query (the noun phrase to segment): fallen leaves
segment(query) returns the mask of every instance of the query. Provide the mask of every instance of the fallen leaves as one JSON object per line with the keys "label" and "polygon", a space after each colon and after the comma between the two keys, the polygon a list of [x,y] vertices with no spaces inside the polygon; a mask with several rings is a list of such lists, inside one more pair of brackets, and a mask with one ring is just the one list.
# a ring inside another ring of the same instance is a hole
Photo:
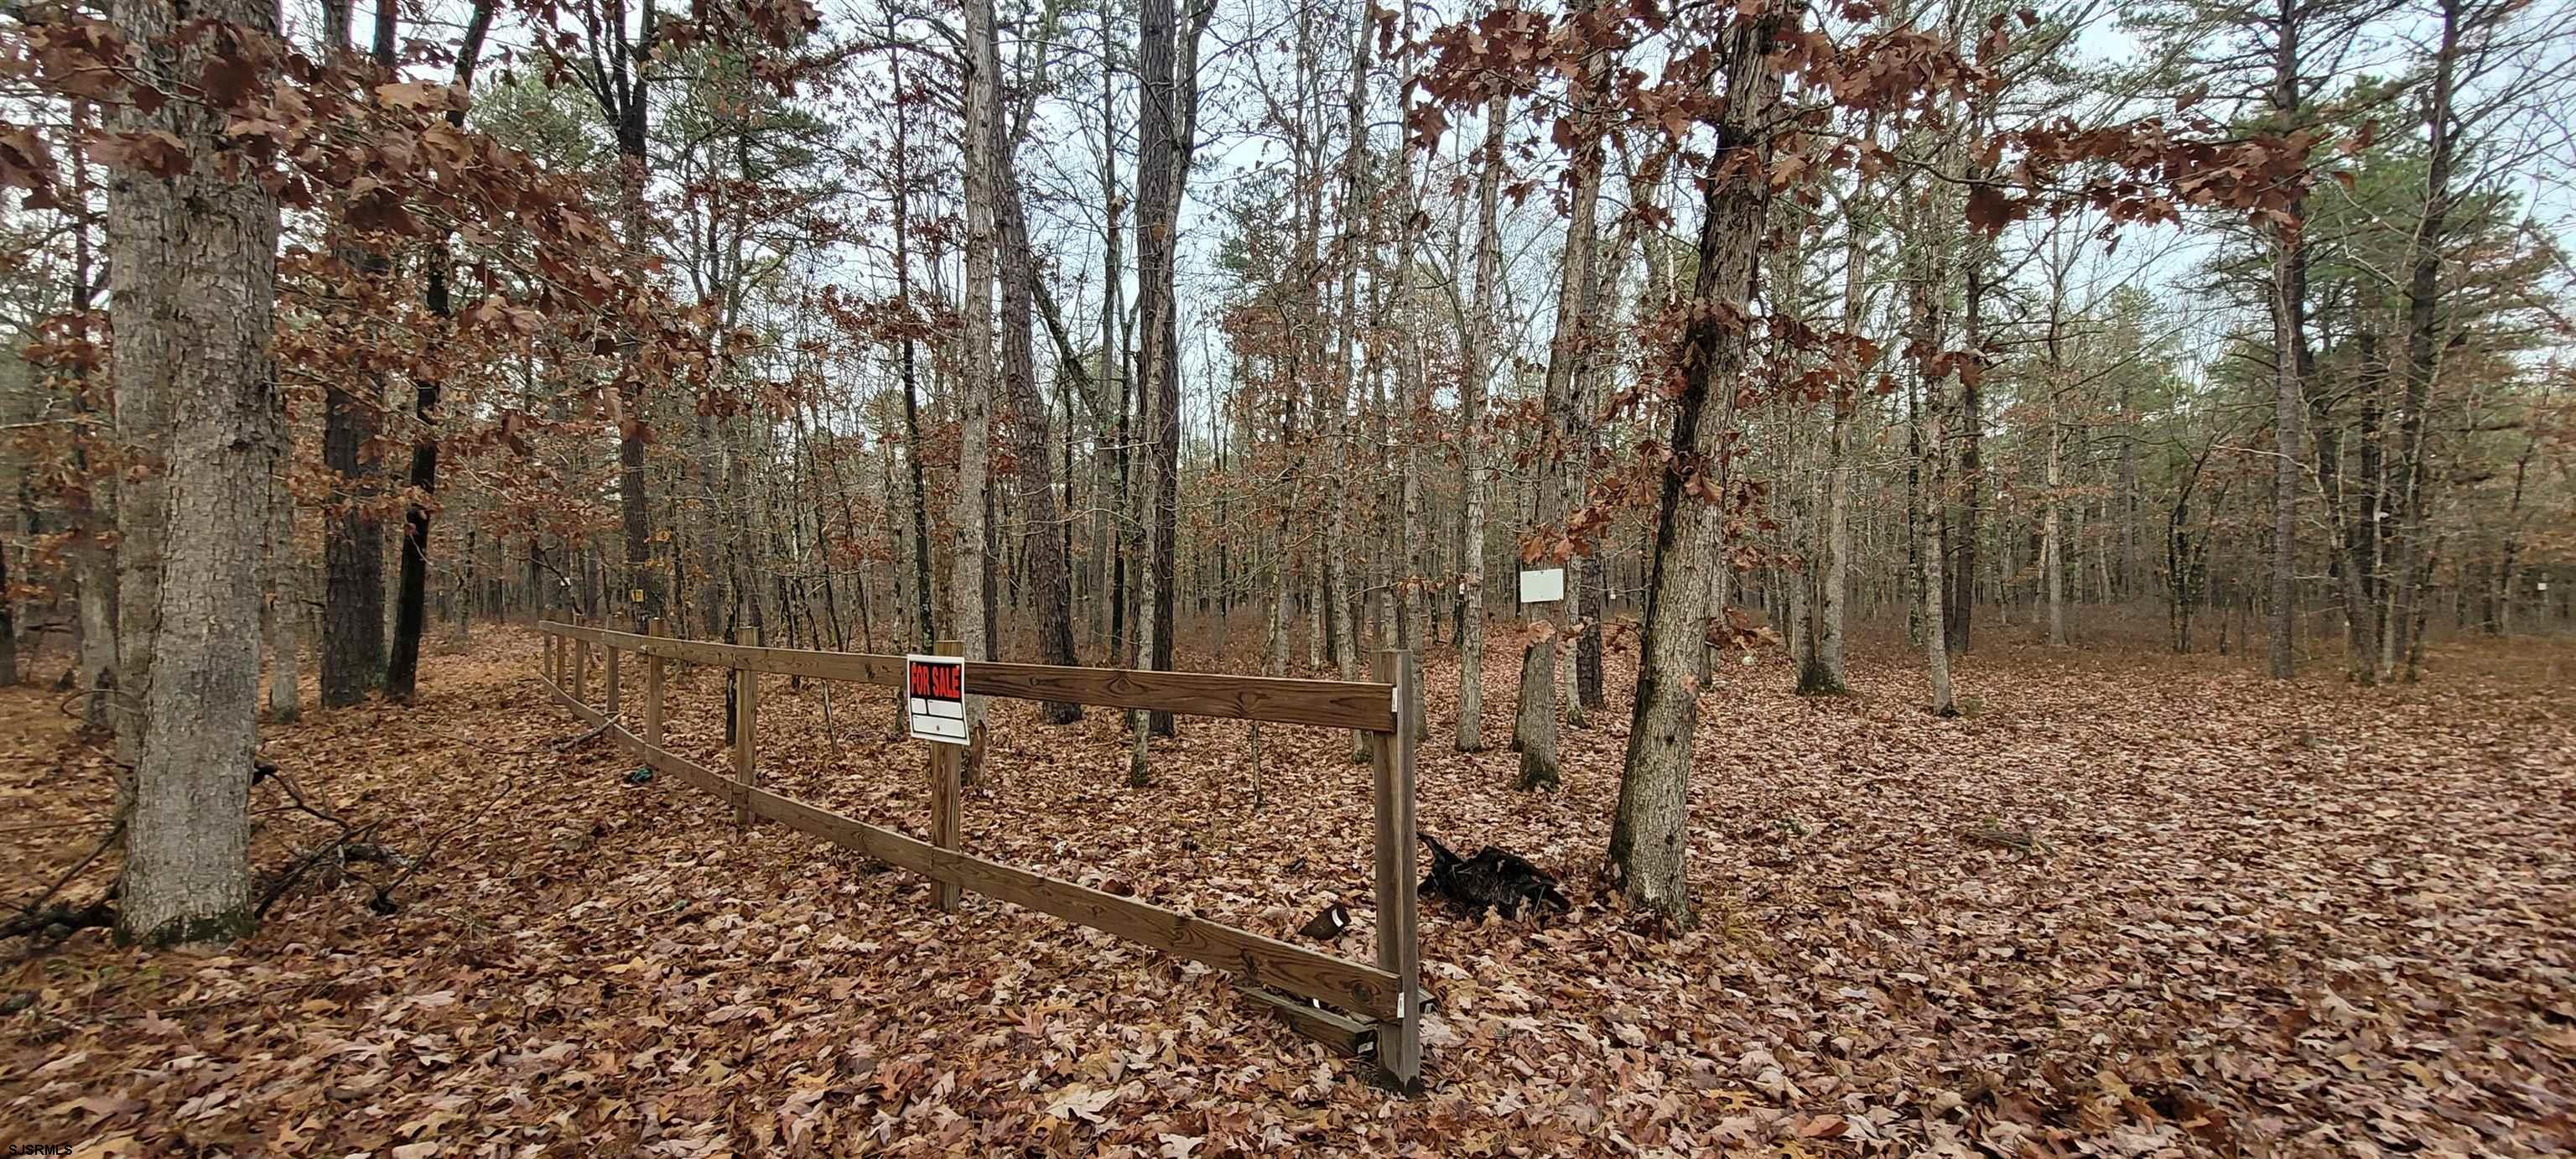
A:
{"label": "fallen leaves", "polygon": [[[257,938],[222,955],[145,957],[86,931],[0,980],[30,1003],[0,1022],[0,1117],[110,1155],[186,1149],[468,1156],[578,1147],[633,1154],[1052,1153],[1187,1157],[1288,1152],[1925,1154],[2534,1151],[2569,1133],[2576,1011],[2569,999],[2576,787],[2566,710],[2508,656],[2447,656],[2421,689],[2276,686],[2216,661],[1980,654],[1959,675],[1989,708],[1963,721],[1924,718],[1911,668],[1856,667],[1856,699],[1798,700],[1777,660],[1723,666],[1704,699],[1690,851],[1698,928],[1663,938],[1628,920],[1590,880],[1614,798],[1625,716],[1566,733],[1563,794],[1510,793],[1511,754],[1422,749],[1422,826],[1518,849],[1564,878],[1576,912],[1541,923],[1424,918],[1429,1090],[1400,1101],[1237,998],[1225,974],[982,898],[940,915],[924,882],[768,825],[738,836],[723,804],[673,782],[631,788],[605,746],[546,749],[573,721],[529,708],[532,638],[512,632],[429,662],[419,705],[319,713],[267,749],[308,790],[396,817],[379,839],[406,852],[517,784],[406,887],[418,897],[391,919],[365,912],[365,888],[300,885]],[[999,703],[993,778],[968,798],[967,845],[1034,871],[1127,884],[1144,898],[1286,938],[1331,904],[1348,905],[1339,951],[1365,957],[1372,940],[1366,779],[1331,731],[1265,727],[1262,767],[1247,766],[1240,726],[1194,720],[1154,751],[1157,788],[1129,790],[1113,719],[1048,730]],[[827,727],[817,689],[763,688],[763,777],[787,793],[919,833],[929,812],[918,747],[889,737],[886,704],[842,689]],[[112,793],[103,759],[66,738],[47,699],[0,692],[0,799],[35,823],[82,817]],[[670,735],[700,760],[719,753],[721,700],[712,673],[673,673]],[[4,834],[19,890],[63,867],[78,830]],[[263,815],[253,853],[266,865],[299,844],[298,814]],[[1444,736],[1455,673],[1434,653],[1429,736]],[[1512,665],[1498,658],[1487,692],[1502,736]]]}

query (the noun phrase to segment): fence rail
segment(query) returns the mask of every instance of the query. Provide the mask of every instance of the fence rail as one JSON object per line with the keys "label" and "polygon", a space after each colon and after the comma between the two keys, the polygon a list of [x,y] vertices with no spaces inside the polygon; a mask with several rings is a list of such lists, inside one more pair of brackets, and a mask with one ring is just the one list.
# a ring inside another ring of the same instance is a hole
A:
{"label": "fence rail", "polygon": [[[954,910],[959,891],[970,891],[1095,928],[1167,953],[1229,971],[1250,985],[1275,989],[1366,1016],[1357,1020],[1249,990],[1308,1037],[1374,1059],[1400,1089],[1417,1090],[1420,1070],[1417,911],[1413,828],[1416,713],[1407,711],[1419,678],[1410,654],[1390,649],[1375,658],[1371,683],[970,662],[964,663],[965,694],[1068,702],[1224,718],[1354,728],[1366,733],[1375,773],[1374,882],[1378,918],[1376,963],[1355,962],[1217,922],[974,856],[962,850],[958,746],[928,745],[933,816],[930,842],[850,818],[757,787],[757,674],[770,674],[901,687],[905,658],[682,640],[661,635],[658,620],[643,634],[546,620],[543,682],[551,695],[637,760],[733,804],[739,823],[766,819],[928,877],[937,884],[941,908]],[[738,678],[731,776],[663,748],[664,666],[669,661],[727,668]],[[646,666],[641,736],[624,725],[624,654],[642,658]],[[587,699],[593,648],[601,651],[602,703]]]}
{"label": "fence rail", "polygon": [[[1358,682],[969,661],[964,664],[967,694],[1173,712],[1206,717],[1314,725],[1392,734],[1395,730],[1393,682]],[[830,652],[687,640],[548,621],[541,628],[579,642],[653,658],[770,674],[900,687],[905,671],[904,656]]]}

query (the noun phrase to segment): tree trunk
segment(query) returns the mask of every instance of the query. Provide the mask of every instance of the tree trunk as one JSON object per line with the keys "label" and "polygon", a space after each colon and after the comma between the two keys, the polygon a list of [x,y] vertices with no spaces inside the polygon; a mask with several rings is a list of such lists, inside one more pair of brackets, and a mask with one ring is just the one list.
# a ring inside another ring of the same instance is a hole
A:
{"label": "tree trunk", "polygon": [[[333,472],[336,494],[325,520],[325,583],[321,648],[321,705],[338,708],[357,703],[382,680],[385,660],[381,525],[369,506],[378,495],[378,467],[365,447],[375,436],[383,382],[361,374],[354,383],[335,375],[324,383],[324,464]],[[335,56],[348,50],[351,22],[348,0],[330,0],[325,6],[324,49]],[[345,265],[381,279],[389,272],[382,260],[365,257],[350,245],[335,241],[334,256]],[[392,51],[390,29],[379,36],[386,56]]]}
{"label": "tree trunk", "polygon": [[[415,690],[421,634],[424,626],[428,555],[433,514],[429,497],[437,491],[439,445],[435,422],[443,384],[432,378],[415,382],[413,412],[422,429],[412,448],[407,479],[415,495],[406,508],[390,656],[384,680],[386,698],[396,702],[410,702]],[[477,0],[472,10],[455,65],[456,85],[460,91],[469,86],[498,0]],[[439,235],[431,245],[425,277],[424,303],[432,316],[443,321],[452,316],[446,234]],[[451,109],[446,118],[452,128],[463,126],[464,109]]]}
{"label": "tree trunk", "polygon": [[[1422,188],[1415,175],[1415,150],[1411,133],[1403,135],[1395,177],[1402,189],[1396,274],[1393,279],[1392,324],[1403,335],[1394,409],[1386,415],[1389,436],[1402,448],[1395,505],[1401,520],[1396,542],[1388,555],[1389,634],[1397,647],[1419,656],[1428,643],[1430,595],[1427,584],[1434,544],[1423,525],[1425,514],[1420,473],[1421,416],[1430,408],[1425,327],[1418,300],[1417,263],[1423,228],[1427,225]],[[1400,123],[1410,124],[1417,78],[1405,71],[1396,112]],[[1410,8],[1403,23],[1409,43],[1412,24]],[[1421,707],[1418,698],[1406,710],[1418,715]],[[1426,164],[1423,180],[1431,178]]]}
{"label": "tree trunk", "polygon": [[[1850,425],[1865,390],[1869,365],[1855,363],[1845,372],[1845,383],[1830,401],[1832,411],[1824,455],[1823,562],[1815,577],[1809,622],[1811,636],[1797,691],[1807,695],[1842,695],[1848,692],[1845,658],[1846,593],[1852,552],[1852,537],[1849,516],[1851,464]],[[1856,197],[1845,199],[1846,246],[1842,328],[1849,334],[1858,334],[1866,313],[1866,251],[1860,205]],[[1875,138],[1874,123],[1868,133]]]}
{"label": "tree trunk", "polygon": [[[995,150],[999,182],[999,239],[1001,252],[1002,360],[1024,531],[1020,538],[1030,574],[1040,662],[1051,665],[1076,665],[1069,570],[1051,455],[1049,414],[1035,382],[1031,327],[1034,268],[1014,160],[1007,142]],[[1040,718],[1047,724],[1068,724],[1083,717],[1079,703],[1047,701],[1041,705]]]}
{"label": "tree trunk", "polygon": [[[1138,174],[1138,314],[1143,330],[1135,392],[1137,410],[1151,436],[1142,444],[1134,492],[1147,517],[1139,521],[1143,538],[1137,612],[1130,620],[1135,638],[1133,668],[1158,668],[1168,623],[1161,614],[1169,573],[1168,525],[1162,518],[1163,477],[1175,469],[1177,445],[1167,448],[1160,437],[1167,400],[1161,386],[1169,374],[1176,383],[1174,328],[1166,323],[1174,308],[1173,267],[1178,194],[1173,187],[1178,146],[1175,108],[1174,13],[1172,0],[1144,0],[1139,15],[1138,87],[1140,144]],[[1131,746],[1128,784],[1139,788],[1150,784],[1149,739],[1158,731],[1151,714],[1131,709],[1127,715]]]}
{"label": "tree trunk", "polygon": [[1454,747],[1462,753],[1484,750],[1482,727],[1486,625],[1485,564],[1487,465],[1485,402],[1489,379],[1502,362],[1494,353],[1495,310],[1499,272],[1499,195],[1509,103],[1509,93],[1498,90],[1487,104],[1485,135],[1477,176],[1478,232],[1475,253],[1475,296],[1462,363],[1460,442],[1464,459],[1461,600],[1463,611],[1459,622],[1460,685]]}
{"label": "tree trunk", "polygon": [[[0,687],[17,684],[19,677],[18,648],[18,629],[16,615],[16,599],[9,594],[10,579],[5,546],[0,546]],[[31,539],[36,531],[34,509],[31,505],[26,507],[27,525],[24,529]],[[22,499],[28,493],[22,488]]]}
{"label": "tree trunk", "polygon": [[1727,118],[1721,137],[1756,151],[1755,164],[1728,168],[1724,151],[1711,160],[1697,245],[1695,301],[1678,356],[1681,394],[1673,403],[1673,464],[1663,473],[1649,558],[1636,699],[1608,853],[1610,878],[1628,900],[1681,925],[1690,920],[1686,875],[1689,776],[1698,711],[1696,667],[1705,651],[1704,597],[1711,572],[1721,565],[1720,496],[1701,493],[1729,452],[1735,383],[1749,360],[1745,320],[1770,193],[1764,174],[1771,149],[1767,128],[1780,100],[1782,79],[1767,62],[1779,15],[1736,20],[1727,34],[1724,60]]}
{"label": "tree trunk", "polygon": [[[927,655],[936,643],[933,582],[919,408],[915,340],[908,334],[901,339],[898,357],[902,384],[912,552],[912,615],[915,650]],[[895,175],[893,186],[893,226],[895,275],[898,295],[909,306],[910,288],[908,239],[911,221],[909,211],[908,127],[902,102],[898,101],[892,150]],[[889,58],[892,89],[902,92],[901,62],[898,55]]]}
{"label": "tree trunk", "polygon": [[[1342,185],[1337,251],[1340,278],[1334,375],[1317,379],[1333,386],[1316,408],[1315,424],[1329,442],[1332,459],[1327,468],[1331,486],[1311,616],[1310,654],[1319,651],[1329,625],[1333,653],[1343,680],[1358,679],[1357,639],[1348,574],[1348,526],[1355,474],[1353,416],[1360,367],[1366,356],[1360,336],[1363,324],[1358,288],[1373,225],[1363,184],[1369,133],[1365,113],[1375,28],[1365,20],[1355,27],[1349,87],[1345,94],[1345,138],[1340,175]],[[1349,736],[1348,756],[1355,762],[1369,759],[1365,736],[1354,730]]]}
{"label": "tree trunk", "polygon": [[[1599,414],[1602,404],[1600,381],[1606,351],[1599,348],[1609,328],[1601,316],[1612,308],[1620,273],[1636,236],[1642,204],[1624,218],[1606,253],[1595,251],[1584,305],[1583,346],[1578,352],[1570,390],[1572,427],[1569,440],[1579,466],[1569,473],[1573,499],[1588,498],[1591,460],[1604,449]],[[1602,556],[1608,545],[1597,541],[1584,552],[1569,589],[1579,589],[1580,599],[1569,610],[1580,613],[1582,626],[1574,639],[1575,698],[1568,720],[1581,726],[1606,705],[1602,667],[1603,621],[1606,613],[1608,580]]]}
{"label": "tree trunk", "polygon": [[[390,652],[384,678],[386,700],[405,704],[412,699],[416,686],[421,633],[424,625],[428,555],[433,514],[426,498],[436,492],[439,449],[435,425],[442,384],[433,378],[416,382],[412,413],[423,429],[412,449],[407,478],[415,497],[406,504]],[[434,316],[445,318],[450,312],[443,254],[433,256],[428,278],[429,307]]]}
{"label": "tree trunk", "polygon": [[[2461,44],[2461,0],[2439,0],[2441,26],[2433,76],[2426,91],[2425,120],[2428,135],[2424,204],[2414,233],[2407,289],[2405,400],[2400,421],[2400,459],[2396,519],[2397,590],[2389,601],[2388,619],[2393,626],[2378,661],[2382,679],[2397,677],[2400,662],[2419,653],[2408,639],[2421,616],[2417,606],[2432,555],[2425,544],[2428,460],[2425,419],[2438,373],[2442,344],[2438,308],[2456,142],[2453,109]],[[2412,681],[2415,666],[2409,661],[2404,676]]]}
{"label": "tree trunk", "polygon": [[[1572,444],[1578,430],[1575,367],[1586,346],[1597,237],[1597,213],[1604,151],[1595,127],[1586,127],[1575,156],[1575,182],[1559,280],[1559,299],[1549,362],[1543,388],[1546,422],[1539,434],[1538,507],[1533,533],[1553,545],[1571,514],[1577,469],[1567,461],[1582,452]],[[1579,561],[1547,550],[1534,562],[1570,568],[1574,573],[1524,654],[1514,743],[1521,756],[1516,786],[1524,790],[1553,791],[1561,781],[1557,736],[1559,651],[1581,591]],[[1606,62],[1587,56],[1582,75],[1571,82],[1583,95],[1576,119],[1588,122],[1597,112],[1598,85],[1607,74]]]}
{"label": "tree trunk", "polygon": [[[273,723],[292,723],[300,719],[299,658],[300,641],[297,626],[304,594],[296,579],[298,572],[294,531],[295,499],[281,479],[273,479],[269,486],[268,556],[266,578],[268,621],[268,714]],[[282,454],[292,450],[290,445],[281,447]]]}
{"label": "tree trunk", "polygon": [[[1945,445],[1941,419],[1946,371],[1918,364],[1914,372],[1921,396],[1913,415],[1911,476],[1919,480],[1914,498],[1919,505],[1911,524],[1910,554],[1916,571],[1918,640],[1925,652],[1930,689],[1929,710],[1940,717],[1957,715],[1948,661],[1942,533],[1945,522]],[[1932,208],[1919,202],[1911,208],[1915,228],[1916,276],[1908,287],[1910,323],[1917,348],[1935,352],[1943,347],[1939,289],[1947,271],[1940,252],[1946,238],[1921,235]]]}
{"label": "tree trunk", "polygon": [[[1966,258],[1962,345],[1968,359],[1961,369],[1958,397],[1962,426],[1959,450],[1959,515],[1957,525],[1954,568],[1950,574],[1950,591],[1944,602],[1947,647],[1955,654],[1963,654],[1969,649],[1974,606],[1978,539],[1982,515],[1984,471],[1982,457],[1984,422],[1981,384],[1986,355],[1983,346],[1983,313],[1994,246],[1980,234],[1969,238]],[[1972,168],[1967,176],[1971,183],[1983,183],[1986,177]]]}
{"label": "tree trunk", "polygon": [[341,492],[326,520],[324,613],[321,664],[321,703],[326,707],[342,707],[362,701],[384,671],[381,524],[366,507],[376,496],[375,465],[363,459],[363,445],[374,436],[374,404],[336,382],[325,384],[324,461],[340,482]]}
{"label": "tree trunk", "polygon": [[[2290,221],[2275,228],[2272,298],[2275,373],[2274,462],[2268,653],[2270,675],[2285,680],[2294,675],[2296,509],[2301,480],[2300,418],[2303,405],[2303,375],[2307,358],[2305,331],[2304,198],[2292,198],[2287,210]],[[2294,120],[2301,107],[2299,22],[2292,14],[2291,0],[2276,0],[2282,15],[2278,24],[2271,98],[2274,112],[2285,121]]]}
{"label": "tree trunk", "polygon": [[1112,563],[1122,543],[1114,517],[1124,499],[1121,470],[1125,403],[1124,350],[1118,334],[1124,287],[1120,222],[1125,203],[1117,182],[1118,131],[1115,98],[1115,6],[1103,6],[1099,12],[1102,26],[1101,63],[1101,202],[1104,222],[1103,299],[1100,323],[1099,372],[1095,384],[1095,437],[1092,466],[1097,480],[1093,488],[1089,592],[1097,604],[1095,629],[1098,650],[1112,667],[1121,662],[1116,652],[1116,614],[1119,585],[1113,582]]}
{"label": "tree trunk", "polygon": [[[1152,399],[1153,428],[1149,436],[1158,456],[1148,500],[1155,529],[1148,566],[1153,572],[1149,598],[1139,610],[1153,619],[1150,667],[1159,671],[1173,668],[1180,408],[1174,279],[1179,208],[1194,129],[1196,44],[1210,11],[1204,2],[1192,9],[1188,29],[1179,29],[1171,0],[1146,0],[1140,15],[1139,50],[1140,147],[1138,184],[1139,298],[1141,320],[1147,329],[1138,390]],[[1152,732],[1172,736],[1175,724],[1169,711],[1151,714]]]}
{"label": "tree trunk", "polygon": [[[125,627],[147,640],[148,676],[125,686],[141,703],[125,868],[119,899],[119,935],[160,944],[230,941],[249,927],[246,801],[257,740],[262,558],[268,542],[270,486],[283,441],[283,411],[270,358],[279,213],[275,199],[251,175],[225,175],[210,160],[224,148],[225,113],[198,102],[172,99],[149,114],[126,108],[120,128],[170,133],[199,161],[189,173],[168,180],[124,173],[111,185],[109,205],[119,396],[139,403],[120,423],[167,422],[166,486],[153,482],[146,502],[125,504],[127,543],[141,530],[159,541],[134,555],[155,565],[126,595],[150,589],[156,616],[137,610]],[[110,15],[140,50],[140,77],[168,94],[195,83],[235,37],[273,39],[279,30],[276,7],[256,0],[210,0],[183,11],[168,0],[115,0]]]}
{"label": "tree trunk", "polygon": [[[114,472],[99,472],[88,489],[72,488],[65,499],[75,537],[70,549],[77,594],[78,635],[76,670],[77,689],[86,694],[81,702],[80,717],[84,731],[106,731],[115,727],[118,633],[117,549],[108,533],[116,527],[118,483]],[[85,340],[89,334],[88,314],[95,303],[96,281],[90,218],[83,214],[70,224],[73,258],[70,303],[76,336]],[[81,478],[93,476],[91,448],[101,430],[92,391],[99,384],[85,371],[75,371],[80,376],[72,398],[74,413],[84,417],[84,426],[71,445],[72,463]],[[69,166],[75,205],[89,205],[91,186],[86,150],[70,149]],[[89,101],[77,97],[70,102],[70,125],[76,134],[86,134],[90,126]],[[112,436],[116,431],[112,415],[103,424]],[[112,393],[116,387],[112,378],[104,385]]]}
{"label": "tree trunk", "polygon": [[2068,645],[2064,617],[2063,550],[2061,536],[2061,497],[2064,430],[2055,418],[2053,405],[2049,412],[2044,484],[2047,494],[2043,519],[2042,552],[2043,581],[2046,591],[2046,606],[2049,644],[2060,648]]}
{"label": "tree trunk", "polygon": [[[1938,717],[1957,716],[1950,672],[1944,613],[1945,598],[1942,550],[1932,538],[1942,513],[1942,489],[1937,482],[1922,489],[1925,509],[1917,530],[1916,554],[1920,569],[1921,620],[1930,688],[1929,710]],[[1938,480],[1942,473],[1937,469],[1944,437],[1940,413],[1941,377],[1927,375],[1924,387],[1928,396],[1917,412],[1918,440],[1927,479]]]}
{"label": "tree trunk", "polygon": [[[645,370],[635,361],[641,337],[629,336],[620,342],[625,364],[614,389],[621,411],[618,434],[623,581],[616,601],[627,608],[637,629],[665,613],[659,573],[651,566],[652,514],[646,467],[646,417],[643,393]],[[622,100],[617,110],[616,138],[621,165],[620,197],[627,245],[640,257],[648,252],[650,225],[643,196],[650,183],[648,58],[657,30],[656,5],[648,0],[642,5],[642,39],[627,45],[620,6],[618,76],[624,79]],[[605,610],[594,606],[594,614],[605,616]],[[629,598],[629,592],[640,593],[640,599]]]}
{"label": "tree trunk", "polygon": [[[1131,709],[1124,716],[1131,737],[1127,785],[1141,789],[1152,784],[1149,756],[1152,727],[1150,713]],[[1160,631],[1153,616],[1141,614],[1134,618],[1134,648],[1128,663],[1132,669],[1149,669]],[[1135,459],[1139,475],[1136,480],[1138,495],[1154,495],[1158,473],[1165,469],[1159,447],[1149,440]],[[1139,570],[1138,606],[1140,610],[1153,607],[1163,572],[1158,568],[1148,567]],[[1157,521],[1140,520],[1140,558],[1154,559],[1162,533]],[[1141,381],[1151,382],[1157,358],[1162,357],[1154,330],[1149,328],[1145,341]],[[1138,398],[1142,418],[1149,427],[1158,421],[1159,401],[1149,394]]]}
{"label": "tree trunk", "polygon": [[[994,365],[992,299],[995,278],[996,196],[999,73],[997,35],[992,0],[966,0],[967,60],[965,82],[964,201],[965,233],[960,318],[963,335],[962,372],[956,390],[959,448],[956,484],[952,498],[951,625],[968,661],[991,660],[986,607],[988,576],[986,539]],[[967,701],[969,735],[979,737],[983,726],[982,698]]]}

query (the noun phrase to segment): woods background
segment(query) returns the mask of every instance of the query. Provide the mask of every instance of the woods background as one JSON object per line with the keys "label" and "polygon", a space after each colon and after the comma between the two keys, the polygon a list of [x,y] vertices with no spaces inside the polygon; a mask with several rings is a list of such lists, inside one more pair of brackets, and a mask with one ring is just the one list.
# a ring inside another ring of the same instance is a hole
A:
{"label": "woods background", "polygon": [[[2432,635],[2565,631],[2576,562],[2568,303],[2566,10],[2514,0],[1995,4],[1539,8],[1149,0],[932,7],[751,3],[269,4],[13,4],[5,19],[0,397],[8,503],[0,672],[60,685],[131,770],[127,930],[193,939],[237,928],[247,891],[238,814],[260,714],[293,720],[314,658],[322,706],[413,696],[424,640],[469,638],[477,621],[577,614],[796,646],[890,652],[957,637],[975,658],[1357,676],[1371,648],[1446,650],[1481,672],[1491,624],[1531,619],[1511,737],[1486,736],[1480,680],[1430,722],[1442,744],[1518,748],[1520,788],[1556,785],[1558,730],[1607,711],[1634,718],[1609,861],[1635,901],[1684,917],[1679,833],[1698,692],[1744,650],[1787,648],[1803,693],[1841,692],[1849,647],[1913,648],[1939,715],[1973,702],[1948,663],[1993,641],[2243,654],[2277,676],[2326,665],[2359,682],[2416,679]],[[1601,655],[1639,651],[1634,705],[1604,701]],[[1515,572],[1568,568],[1565,601],[1518,606]],[[1153,777],[1142,727],[1130,776]]]}

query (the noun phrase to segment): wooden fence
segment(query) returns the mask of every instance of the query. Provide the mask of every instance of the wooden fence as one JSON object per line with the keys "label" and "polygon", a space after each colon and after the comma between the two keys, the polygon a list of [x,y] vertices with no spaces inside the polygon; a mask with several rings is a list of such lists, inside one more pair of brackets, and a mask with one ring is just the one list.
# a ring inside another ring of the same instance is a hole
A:
{"label": "wooden fence", "polygon": [[[933,879],[942,909],[954,910],[960,891],[971,891],[1088,926],[1238,975],[1248,995],[1286,1018],[1300,1033],[1353,1055],[1373,1058],[1400,1090],[1418,1090],[1420,1065],[1414,778],[1418,722],[1418,671],[1410,653],[1390,649],[1375,656],[1372,683],[976,662],[964,663],[964,693],[1349,729],[1364,732],[1374,765],[1374,863],[1377,944],[1374,964],[1352,961],[1263,935],[981,858],[960,849],[960,746],[925,742],[933,818],[927,842],[760,789],[756,753],[759,673],[902,687],[907,660],[894,656],[762,647],[749,636],[730,644],[669,638],[656,620],[645,635],[548,620],[538,625],[545,640],[543,681],[557,700],[641,762],[733,803],[738,824],[770,820]],[[730,776],[663,748],[665,665],[672,662],[721,667],[738,674]],[[640,735],[624,727],[625,656],[644,664]],[[593,667],[601,668],[600,703],[588,700]],[[1339,1008],[1322,1009],[1271,990]]]}

